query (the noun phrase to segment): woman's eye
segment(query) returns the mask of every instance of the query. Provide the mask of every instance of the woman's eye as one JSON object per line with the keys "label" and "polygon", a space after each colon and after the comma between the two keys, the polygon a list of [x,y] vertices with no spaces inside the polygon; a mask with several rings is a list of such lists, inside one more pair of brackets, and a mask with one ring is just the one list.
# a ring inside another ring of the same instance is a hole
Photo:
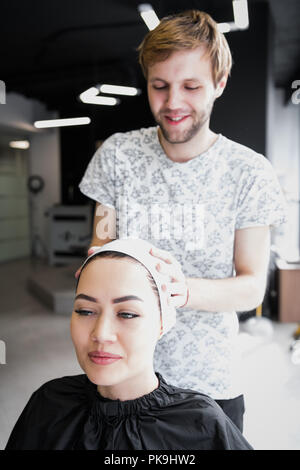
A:
{"label": "woman's eye", "polygon": [[162,90],[167,88],[167,86],[154,86],[152,87],[156,90]]}
{"label": "woman's eye", "polygon": [[199,89],[199,87],[184,87],[188,90],[195,90]]}
{"label": "woman's eye", "polygon": [[118,315],[119,316],[125,319],[130,319],[138,317],[139,315],[128,312],[119,312]]}
{"label": "woman's eye", "polygon": [[94,312],[92,311],[81,309],[79,310],[75,310],[76,313],[82,316],[89,316],[94,314]]}

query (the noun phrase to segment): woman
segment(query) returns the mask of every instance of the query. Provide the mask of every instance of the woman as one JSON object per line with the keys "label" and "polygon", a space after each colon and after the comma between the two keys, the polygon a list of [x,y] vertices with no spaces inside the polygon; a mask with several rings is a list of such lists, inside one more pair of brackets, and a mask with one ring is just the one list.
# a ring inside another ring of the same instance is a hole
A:
{"label": "woman", "polygon": [[71,322],[71,334],[79,363],[86,374],[52,380],[44,385],[33,394],[21,415],[9,439],[6,449],[86,449],[109,450],[157,450],[252,449],[240,432],[212,399],[195,391],[181,389],[167,384],[160,375],[153,370],[153,355],[157,340],[175,323],[175,310],[161,281],[162,277],[155,268],[155,259],[149,252],[151,245],[141,240],[124,239],[110,242],[95,252],[84,263],[79,277]]}

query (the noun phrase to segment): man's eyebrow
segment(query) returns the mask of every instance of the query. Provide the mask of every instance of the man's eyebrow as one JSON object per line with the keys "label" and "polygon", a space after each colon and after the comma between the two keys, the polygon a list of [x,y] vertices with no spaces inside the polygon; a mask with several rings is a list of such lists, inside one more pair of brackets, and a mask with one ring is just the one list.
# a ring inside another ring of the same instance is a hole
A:
{"label": "man's eyebrow", "polygon": [[163,79],[158,77],[154,77],[150,79],[150,82],[159,81],[166,83],[168,83]]}
{"label": "man's eyebrow", "polygon": [[[200,79],[196,77],[188,78],[181,80],[184,82],[191,82],[200,83]],[[161,78],[157,77],[154,77],[149,80],[151,84],[152,83],[158,81],[165,83],[169,83],[167,81]]]}
{"label": "man's eyebrow", "polygon": [[[137,300],[143,302],[143,300],[137,296],[133,295],[129,295],[114,299],[113,298],[113,303],[119,303],[131,300]],[[84,294],[78,294],[75,298],[75,300],[80,299],[82,299],[97,303],[99,302],[98,299],[95,298],[91,296]]]}
{"label": "man's eyebrow", "polygon": [[199,78],[188,78],[183,81],[188,82],[198,82],[196,83],[200,82]]}

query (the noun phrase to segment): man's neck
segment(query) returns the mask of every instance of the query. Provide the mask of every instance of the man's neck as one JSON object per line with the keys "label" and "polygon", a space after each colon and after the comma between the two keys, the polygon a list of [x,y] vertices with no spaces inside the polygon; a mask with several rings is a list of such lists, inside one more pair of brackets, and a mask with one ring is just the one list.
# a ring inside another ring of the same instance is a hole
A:
{"label": "man's neck", "polygon": [[199,132],[194,138],[187,142],[179,144],[169,143],[164,137],[159,127],[158,129],[158,137],[161,145],[164,151],[168,158],[175,162],[182,163],[186,162],[205,152],[214,144],[218,137],[219,136],[208,128],[202,128]]}

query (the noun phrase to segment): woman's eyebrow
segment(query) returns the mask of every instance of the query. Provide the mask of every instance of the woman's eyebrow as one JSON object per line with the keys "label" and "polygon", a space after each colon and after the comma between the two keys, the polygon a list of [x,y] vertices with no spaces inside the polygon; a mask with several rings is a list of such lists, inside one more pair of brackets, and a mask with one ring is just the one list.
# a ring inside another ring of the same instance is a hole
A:
{"label": "woman's eyebrow", "polygon": [[113,303],[118,303],[130,300],[137,300],[142,302],[144,301],[140,298],[134,295],[127,295],[129,296],[124,296],[119,298],[113,299]]}
{"label": "woman's eyebrow", "polygon": [[[114,299],[113,298],[113,303],[119,303],[131,300],[137,300],[143,302],[143,300],[137,296],[133,295],[129,295]],[[95,298],[85,294],[78,294],[75,298],[75,300],[80,299],[82,299],[97,303],[99,303],[98,299]]]}
{"label": "woman's eyebrow", "polygon": [[98,301],[97,299],[88,295],[84,294],[78,294],[75,298],[75,300],[80,299],[82,299],[97,303]]}

